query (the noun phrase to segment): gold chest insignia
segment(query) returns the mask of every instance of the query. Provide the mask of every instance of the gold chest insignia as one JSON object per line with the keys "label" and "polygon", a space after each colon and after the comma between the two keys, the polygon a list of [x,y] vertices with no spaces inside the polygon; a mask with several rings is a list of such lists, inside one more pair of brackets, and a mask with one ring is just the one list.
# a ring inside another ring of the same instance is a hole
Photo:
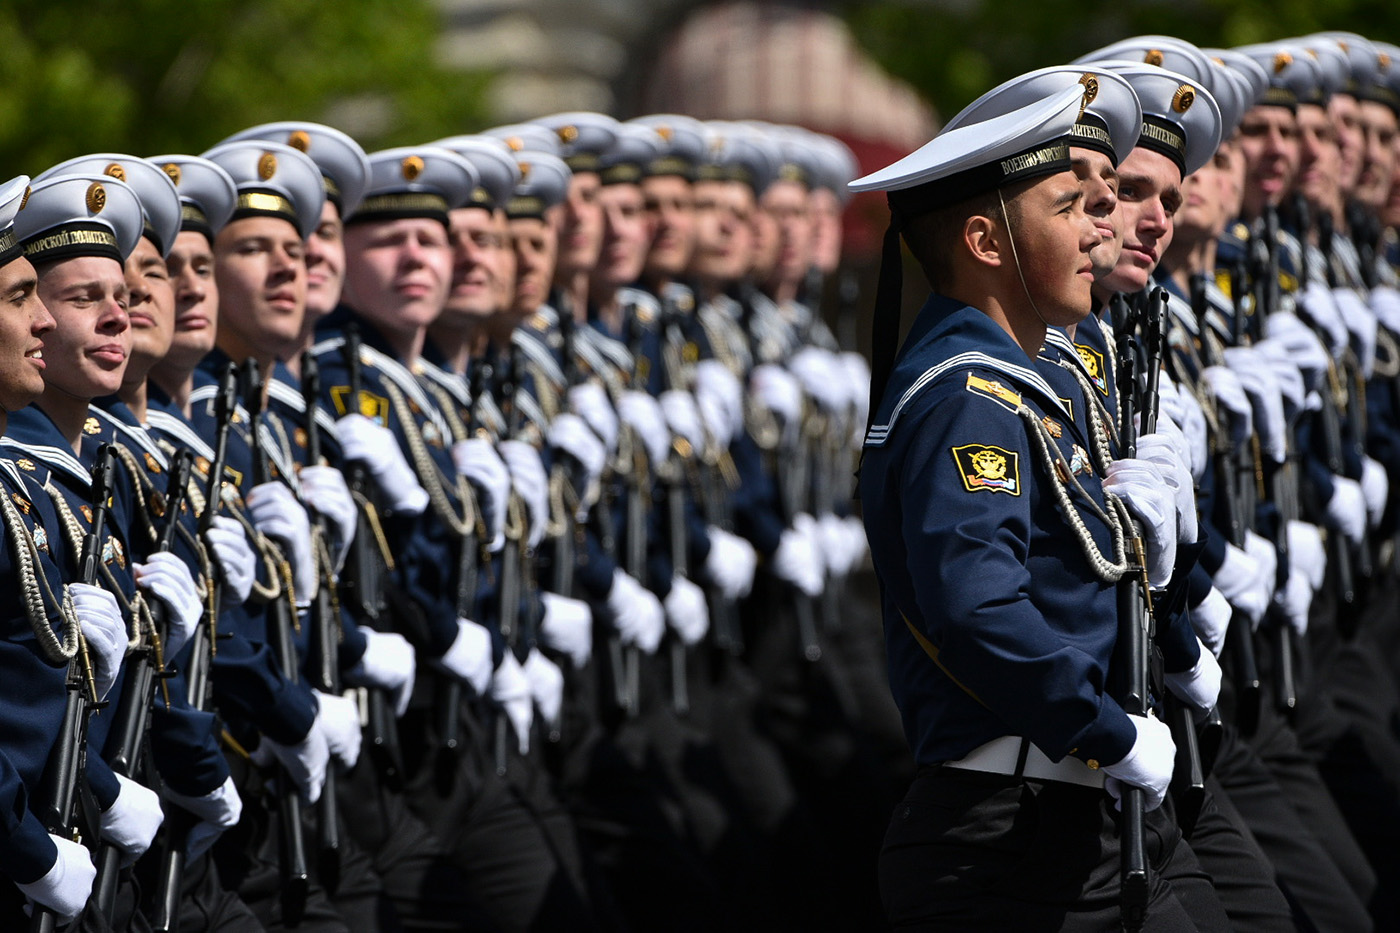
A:
{"label": "gold chest insignia", "polygon": [[1050,435],[1052,437],[1057,439],[1063,436],[1063,429],[1060,424],[1048,416],[1042,417],[1042,423]]}
{"label": "gold chest insignia", "polygon": [[96,435],[102,432],[100,423],[96,417],[90,417],[86,419],[83,428],[84,435]]}

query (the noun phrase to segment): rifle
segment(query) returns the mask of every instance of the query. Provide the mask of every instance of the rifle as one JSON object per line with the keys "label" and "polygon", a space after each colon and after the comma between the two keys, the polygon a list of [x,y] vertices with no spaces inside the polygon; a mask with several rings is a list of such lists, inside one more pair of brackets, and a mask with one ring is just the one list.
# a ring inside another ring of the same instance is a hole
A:
{"label": "rifle", "polygon": [[[1141,533],[1133,521],[1130,557],[1133,565],[1117,586],[1117,598],[1119,629],[1117,666],[1123,679],[1120,705],[1129,716],[1149,716],[1149,665],[1154,622]],[[1144,821],[1145,793],[1140,787],[1122,786],[1120,836],[1121,868],[1121,918],[1124,929],[1132,933],[1140,929],[1145,921],[1149,887]],[[1120,443],[1124,457],[1136,456],[1136,427],[1134,423],[1139,389],[1135,370],[1137,349],[1132,314],[1122,296],[1116,293],[1109,304],[1118,340],[1118,395],[1121,408]]]}
{"label": "rifle", "polygon": [[[286,775],[282,773],[275,782],[281,826],[279,866],[281,870],[281,895],[283,914],[290,922],[298,922],[304,914],[309,888],[309,877],[303,833],[301,800],[297,789],[291,786]],[[270,630],[272,646],[284,675],[289,682],[298,682],[299,661],[292,637],[293,621],[292,613],[291,574],[283,561],[282,566],[282,594],[270,604]],[[263,447],[259,431],[264,403],[263,382],[256,361],[250,358],[243,365],[243,402],[249,416],[249,431],[254,486],[271,482],[268,454]],[[327,768],[327,787],[332,785],[333,765]]]}
{"label": "rifle", "polygon": [[[112,763],[114,772],[131,778],[141,765],[141,752],[146,742],[154,683],[159,678],[168,709],[169,699],[162,645],[168,632],[167,609],[159,600],[151,599],[148,609],[155,626],[150,645],[133,654],[119,704],[112,738],[118,748]],[[177,457],[170,467],[166,495],[166,521],[153,552],[169,551],[179,522],[179,513],[186,494],[193,460],[186,452]],[[110,922],[113,918],[122,853],[114,844],[100,844],[97,853],[97,873],[94,885],[96,909]],[[178,898],[178,877],[175,890],[164,892],[169,897]]]}
{"label": "rifle", "polygon": [[[364,465],[357,461],[347,461],[344,468],[348,485],[357,503],[357,528],[348,559],[348,571],[340,578],[338,591],[342,601],[353,607],[354,615],[379,630],[388,611],[383,589],[386,555],[381,551],[374,532],[379,520],[374,505],[375,487]],[[396,720],[391,702],[383,689],[371,688],[366,691],[368,751],[381,777],[389,787],[398,787],[403,779],[404,767]],[[352,323],[346,326],[342,353],[348,376],[350,395],[346,405],[347,413],[360,413],[362,379],[359,328]],[[308,414],[314,410],[308,399]]]}
{"label": "rifle", "polygon": [[[85,638],[79,628],[77,635],[77,652],[67,667],[65,707],[59,733],[45,773],[43,793],[44,807],[39,817],[50,834],[81,841],[75,811],[86,769],[88,724],[91,714],[102,705],[98,699],[94,673]],[[111,492],[114,454],[113,445],[105,444],[99,449],[91,474],[93,517],[82,544],[78,578],[84,584],[95,585],[102,548],[102,540]],[[29,926],[30,933],[54,933],[59,919],[51,909],[35,903]]]}
{"label": "rifle", "polygon": [[[499,594],[499,627],[508,652],[514,652],[520,643],[519,606],[522,592],[523,554],[522,540],[527,536],[524,527],[520,528],[518,538],[512,535],[511,526],[524,523],[527,519],[522,506],[512,492],[507,503],[507,527],[501,562],[501,576]],[[506,419],[506,438],[512,437],[519,428],[519,408],[515,395],[518,382],[517,359],[515,348],[512,344],[499,388],[501,405]],[[506,744],[509,732],[509,723],[503,710],[497,710],[495,724],[495,761],[497,776],[504,776],[507,769]],[[514,519],[510,514],[511,510],[516,512]]]}
{"label": "rifle", "polygon": [[[690,579],[686,533],[685,487],[687,456],[699,456],[699,451],[692,451],[688,442],[678,437],[673,442],[669,458],[673,475],[665,479],[669,551],[674,575]],[[685,643],[677,633],[668,633],[672,707],[677,715],[687,715],[690,708],[688,681],[688,653]],[[664,297],[661,320],[667,344],[674,348],[676,367],[683,365],[681,354],[685,341],[680,324],[680,311],[671,297]],[[683,375],[666,364],[663,371],[667,389],[683,389]]]}
{"label": "rifle", "polygon": [[[340,696],[342,692],[338,656],[341,631],[337,616],[338,608],[333,598],[334,576],[333,568],[327,566],[321,576],[317,596],[310,606],[310,657],[314,688],[332,696]],[[334,893],[339,885],[341,847],[337,817],[337,780],[333,761],[327,772],[327,780],[318,803],[318,874],[327,891]],[[305,409],[307,464],[316,467],[322,463],[320,428],[315,417],[320,393],[319,367],[313,354],[308,351],[301,356],[302,392]],[[329,541],[325,519],[313,511],[310,516],[321,542]]]}

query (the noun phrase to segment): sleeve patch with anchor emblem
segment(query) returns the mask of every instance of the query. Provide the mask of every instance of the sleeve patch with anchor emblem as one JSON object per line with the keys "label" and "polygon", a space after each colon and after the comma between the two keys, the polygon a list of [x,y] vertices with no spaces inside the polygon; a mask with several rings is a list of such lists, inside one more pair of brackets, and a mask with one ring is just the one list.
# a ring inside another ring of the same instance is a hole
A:
{"label": "sleeve patch with anchor emblem", "polygon": [[993,445],[969,444],[951,449],[965,488],[969,492],[987,491],[1007,493],[1014,496],[1021,495],[1018,454]]}

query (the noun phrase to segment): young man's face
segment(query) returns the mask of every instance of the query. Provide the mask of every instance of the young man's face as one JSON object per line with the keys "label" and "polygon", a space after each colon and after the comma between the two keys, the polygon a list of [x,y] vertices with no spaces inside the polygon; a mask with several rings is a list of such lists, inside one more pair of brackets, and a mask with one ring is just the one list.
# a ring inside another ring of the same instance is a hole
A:
{"label": "young man's face", "polygon": [[289,221],[274,217],[248,217],[232,221],[217,235],[215,243],[215,273],[220,299],[220,330],[237,340],[241,352],[253,347],[283,358],[296,349],[304,320],[307,292],[307,273],[304,244],[296,228]]}
{"label": "young man's face", "polygon": [[1396,114],[1388,106],[1372,101],[1362,101],[1360,105],[1361,121],[1364,129],[1365,139],[1362,170],[1354,194],[1357,201],[1374,210],[1379,210],[1385,202],[1389,192],[1396,159],[1397,123]]}
{"label": "young man's face", "polygon": [[1091,250],[1101,239],[1092,218],[1084,212],[1081,182],[1072,172],[1061,172],[1039,180],[1007,202],[1007,218],[1003,221],[1010,234],[1009,241],[1001,253],[1004,266],[1009,270],[1014,294],[1027,293],[1034,305],[1034,312],[1048,324],[1064,326],[1077,323],[1086,317],[1091,307],[1091,290],[1094,280]]}
{"label": "young man's face", "polygon": [[626,286],[636,281],[640,276],[646,260],[651,238],[651,227],[641,187],[631,184],[613,184],[602,187],[597,198],[604,217],[603,243],[595,274],[600,283],[612,287]]}
{"label": "young man's face", "polygon": [[1338,177],[1338,184],[1344,198],[1349,197],[1359,178],[1363,160],[1364,132],[1361,125],[1360,108],[1356,98],[1348,94],[1334,94],[1329,101],[1327,110],[1339,148],[1340,167]]}
{"label": "young man's face", "polygon": [[745,274],[753,248],[752,216],[755,209],[753,191],[739,181],[702,181],[695,184],[696,228],[696,246],[692,261],[692,274],[705,279],[724,282],[736,281]]}
{"label": "young man's face", "polygon": [[505,308],[503,298],[509,291],[508,273],[513,274],[513,254],[510,249],[503,213],[474,207],[451,210],[449,237],[452,249],[453,263],[451,282],[444,311],[444,317],[456,320],[483,320]]}
{"label": "young man's face", "polygon": [[46,337],[55,327],[55,321],[39,296],[37,275],[29,260],[21,256],[0,267],[0,411],[15,412],[38,399],[44,390]]}
{"label": "young man's face", "polygon": [[1180,170],[1168,157],[1138,146],[1119,166],[1118,214],[1124,237],[1123,251],[1114,270],[1099,283],[1109,291],[1136,292],[1145,287],[1151,274],[1171,241],[1174,215],[1182,203]]}
{"label": "young man's face", "polygon": [[133,378],[143,382],[149,368],[165,357],[172,344],[175,328],[175,297],[166,263],[149,239],[142,237],[126,261],[124,271],[128,294],[128,316],[132,333],[131,358],[128,368]]}
{"label": "young man's face", "polygon": [[1293,113],[1286,108],[1277,106],[1256,106],[1247,113],[1240,126],[1238,138],[1245,165],[1245,180],[1241,213],[1251,219],[1261,215],[1266,206],[1278,206],[1294,182],[1300,159],[1297,122]]}
{"label": "young man's face", "polygon": [[181,231],[166,259],[166,265],[174,292],[175,306],[174,333],[166,359],[184,370],[193,370],[214,347],[218,320],[219,295],[214,272],[213,246],[203,234],[192,231]]}
{"label": "young man's face", "polygon": [[57,327],[44,338],[45,385],[77,400],[88,400],[115,393],[120,387],[133,340],[127,310],[127,287],[122,264],[111,258],[86,256],[63,260],[44,267],[39,278],[38,296],[52,315]]}
{"label": "young man's face", "polygon": [[546,219],[518,218],[509,221],[509,231],[516,262],[516,276],[512,312],[522,319],[534,313],[547,299],[554,272],[557,243],[557,234],[552,224]]}
{"label": "young man's face", "polygon": [[315,320],[331,312],[340,301],[344,281],[346,264],[342,221],[336,204],[327,198],[323,206],[321,220],[305,242],[305,259],[307,270],[306,314],[309,319]]}
{"label": "young man's face", "polygon": [[655,232],[652,239],[646,262],[645,271],[648,276],[670,279],[683,275],[689,263],[695,240],[695,224],[694,201],[691,182],[678,175],[646,177],[641,184],[646,209]]}
{"label": "young man's face", "polygon": [[825,188],[816,188],[809,194],[809,204],[813,225],[812,262],[824,275],[835,272],[840,263],[842,243],[842,205],[836,194]]}
{"label": "young man's face", "polygon": [[764,193],[760,207],[773,222],[776,234],[773,277],[787,283],[800,283],[812,263],[812,243],[813,229],[807,187],[797,182],[784,179],[774,182]]}
{"label": "young man's face", "polygon": [[558,271],[562,278],[578,274],[591,274],[598,262],[603,236],[603,213],[597,197],[602,186],[598,174],[590,172],[579,172],[572,175],[561,219],[558,248]]}
{"label": "young man's face", "polygon": [[1341,154],[1334,131],[1334,123],[1322,107],[1314,105],[1300,105],[1296,117],[1299,130],[1299,142],[1300,160],[1296,186],[1314,209],[1330,211],[1340,206],[1339,179],[1341,172]]}
{"label": "young man's face", "polygon": [[1123,243],[1122,232],[1116,219],[1118,176],[1111,159],[1099,150],[1075,147],[1070,149],[1072,169],[1084,193],[1084,212],[1091,218],[1100,240],[1090,251],[1096,277],[1106,275],[1116,266]]}
{"label": "young man's face", "polygon": [[345,291],[347,303],[380,329],[390,334],[413,335],[432,323],[442,310],[452,278],[452,252],[446,227],[435,219],[410,218],[390,221],[352,223],[346,230],[347,273]]}

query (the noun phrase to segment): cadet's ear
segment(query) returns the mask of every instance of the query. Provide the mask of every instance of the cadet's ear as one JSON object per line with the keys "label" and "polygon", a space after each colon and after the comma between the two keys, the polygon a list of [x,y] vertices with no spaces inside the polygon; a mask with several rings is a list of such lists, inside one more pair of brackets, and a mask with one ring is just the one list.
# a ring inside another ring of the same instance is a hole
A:
{"label": "cadet's ear", "polygon": [[1002,263],[1002,227],[996,220],[983,214],[974,214],[965,220],[962,233],[963,244],[976,262],[992,267],[999,267]]}

